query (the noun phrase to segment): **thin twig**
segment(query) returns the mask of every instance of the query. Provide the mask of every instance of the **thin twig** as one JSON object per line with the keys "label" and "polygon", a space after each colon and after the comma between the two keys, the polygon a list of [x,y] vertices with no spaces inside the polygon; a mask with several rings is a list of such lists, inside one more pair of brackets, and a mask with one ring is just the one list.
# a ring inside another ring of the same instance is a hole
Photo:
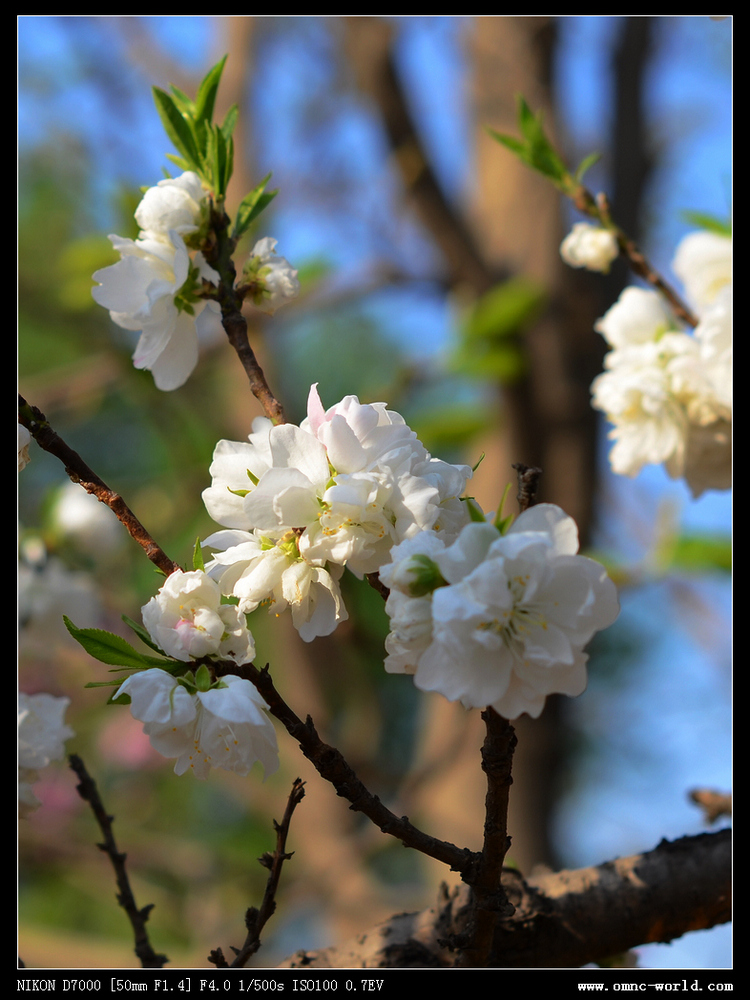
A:
{"label": "thin twig", "polygon": [[154,904],[149,904],[141,909],[137,907],[130,885],[125,866],[126,854],[118,852],[112,828],[113,817],[107,814],[94,781],[88,773],[82,760],[79,756],[73,754],[69,756],[69,765],[79,779],[77,790],[82,799],[89,803],[104,837],[104,842],[96,845],[108,855],[115,871],[118,890],[117,901],[127,914],[135,935],[135,953],[141,962],[142,968],[162,968],[169,959],[164,955],[155,953],[150,943],[145,925]]}
{"label": "thin twig", "polygon": [[264,411],[274,424],[286,423],[282,405],[272,392],[249,342],[247,322],[242,313],[242,296],[235,287],[236,271],[232,255],[236,248],[236,244],[229,234],[229,218],[223,211],[213,207],[211,217],[212,227],[208,243],[203,249],[207,262],[220,274],[220,284],[217,291],[210,285],[205,286],[209,295],[220,304],[222,315],[222,324],[230,342],[246,372],[251,390],[262,406]]}
{"label": "thin twig", "polygon": [[232,661],[220,661],[213,665],[217,676],[233,674],[243,677],[253,683],[268,705],[270,713],[281,722],[322,777],[334,786],[338,795],[349,800],[351,810],[363,813],[383,832],[400,840],[404,845],[446,864],[453,870],[458,871],[465,882],[472,883],[479,854],[433,837],[413,826],[405,816],[398,817],[383,805],[379,798],[367,789],[339,751],[321,740],[309,715],[304,723],[287,704],[275,688],[267,666],[261,671],[251,663],[239,666]]}
{"label": "thin twig", "polygon": [[245,921],[248,932],[247,938],[231,964],[231,968],[244,968],[250,957],[257,952],[261,944],[260,937],[261,931],[276,909],[275,897],[284,862],[293,856],[285,851],[291,818],[296,807],[304,796],[304,782],[298,778],[294,782],[281,824],[274,823],[277,839],[276,848],[273,853],[266,853],[259,859],[260,863],[270,871],[260,909],[251,907],[247,910]]}
{"label": "thin twig", "polygon": [[84,489],[110,508],[125,527],[131,536],[144,550],[149,559],[167,576],[180,568],[164,552],[129,508],[120,495],[113,491],[52,428],[43,413],[36,407],[31,405],[19,393],[19,422],[27,428],[41,448],[57,457],[63,463],[66,472],[72,481],[81,485]]}
{"label": "thin twig", "polygon": [[651,264],[633,240],[621,229],[612,220],[608,199],[604,193],[600,193],[595,197],[581,184],[570,196],[578,210],[602,223],[614,234],[621,253],[628,261],[632,270],[640,277],[657,290],[669,303],[676,316],[693,328],[698,324],[698,319],[677,293]]}

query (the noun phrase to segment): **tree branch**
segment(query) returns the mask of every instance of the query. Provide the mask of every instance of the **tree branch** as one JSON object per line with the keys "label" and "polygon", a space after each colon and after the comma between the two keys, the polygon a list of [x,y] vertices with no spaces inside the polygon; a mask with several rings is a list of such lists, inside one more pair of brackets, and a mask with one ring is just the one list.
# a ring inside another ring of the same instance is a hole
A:
{"label": "tree branch", "polygon": [[142,968],[161,968],[170,960],[164,955],[155,953],[150,943],[145,925],[154,904],[149,904],[141,909],[137,907],[127,874],[125,864],[127,855],[118,851],[112,828],[113,817],[108,815],[100,798],[96,784],[89,774],[81,758],[76,755],[69,755],[69,764],[79,779],[77,790],[81,798],[89,803],[104,837],[104,842],[97,845],[102,851],[108,855],[115,871],[118,889],[117,902],[125,910],[135,935],[135,953],[141,962]]}
{"label": "tree branch", "polygon": [[[517,872],[505,869],[502,883],[515,911],[512,917],[500,921],[486,967],[501,968],[573,968],[600,961],[645,943],[666,943],[690,931],[706,929],[731,920],[731,830],[662,842],[649,852],[574,871],[563,871],[526,883]],[[342,946],[311,952],[298,952],[286,959],[279,967],[334,968],[452,967],[456,962],[449,945],[451,934],[461,933],[470,914],[469,888],[462,885],[449,894],[443,886],[437,906],[418,913],[398,915]]]}
{"label": "tree branch", "polygon": [[411,824],[406,816],[397,817],[373,794],[364,785],[339,751],[321,740],[309,715],[304,723],[287,704],[275,688],[267,666],[261,671],[252,664],[239,666],[232,661],[219,661],[213,665],[217,678],[230,673],[243,677],[253,683],[268,705],[270,713],[281,722],[322,777],[334,786],[338,795],[349,800],[351,810],[363,813],[383,832],[400,840],[405,845],[446,864],[469,882],[473,879],[479,854],[428,835]]}
{"label": "tree branch", "polygon": [[110,508],[125,527],[131,536],[144,550],[149,559],[167,576],[180,568],[164,552],[129,508],[120,495],[113,491],[51,427],[45,416],[38,408],[31,405],[19,393],[19,422],[27,428],[41,448],[57,457],[63,463],[66,472],[72,481],[80,484],[84,489]]}
{"label": "tree branch", "polygon": [[205,286],[211,297],[218,301],[222,314],[222,323],[231,345],[235,351],[247,375],[252,392],[274,424],[280,424],[286,421],[282,405],[273,394],[262,370],[249,343],[247,322],[242,313],[242,297],[235,287],[236,271],[232,256],[236,248],[235,241],[229,236],[229,219],[224,211],[214,206],[211,217],[212,227],[207,244],[204,248],[204,255],[207,261],[220,275],[220,284],[217,292],[211,284]]}

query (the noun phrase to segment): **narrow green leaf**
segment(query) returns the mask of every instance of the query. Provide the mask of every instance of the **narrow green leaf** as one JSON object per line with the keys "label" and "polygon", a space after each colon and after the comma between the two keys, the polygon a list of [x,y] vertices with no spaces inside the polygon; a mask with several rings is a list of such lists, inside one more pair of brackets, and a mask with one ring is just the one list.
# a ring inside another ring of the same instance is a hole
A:
{"label": "narrow green leaf", "polygon": [[227,141],[232,137],[238,118],[238,106],[234,103],[228,110],[223,123],[221,126],[222,133]]}
{"label": "narrow green leaf", "polygon": [[226,54],[208,73],[201,83],[197,93],[195,105],[196,113],[196,120],[206,122],[210,124],[213,120],[213,116],[216,96],[222,73],[228,56]]}
{"label": "narrow green leaf", "polygon": [[723,220],[715,216],[705,213],[689,211],[685,211],[681,213],[684,219],[692,225],[719,235],[728,237],[732,235],[732,229],[731,220]]}
{"label": "narrow green leaf", "polygon": [[576,170],[574,176],[576,182],[580,183],[584,175],[601,157],[601,153],[597,152],[593,152],[583,159]]}
{"label": "narrow green leaf", "polygon": [[105,663],[129,667],[160,666],[167,661],[145,656],[139,653],[123,638],[107,631],[99,629],[81,629],[74,625],[67,616],[63,616],[66,627],[70,633],[93,658]]}
{"label": "narrow green leaf", "polygon": [[214,136],[214,140],[216,181],[214,190],[218,198],[222,198],[226,195],[227,150],[226,141],[221,130],[218,126],[212,126],[211,131]]}
{"label": "narrow green leaf", "polygon": [[129,626],[144,643],[160,655],[164,653],[153,640],[147,630],[142,625],[123,614],[122,621]]}
{"label": "narrow green leaf", "polygon": [[186,94],[173,84],[170,84],[171,95],[176,105],[181,112],[194,115],[195,111],[195,104]]}
{"label": "narrow green leaf", "polygon": [[166,158],[168,159],[180,168],[183,172],[192,169],[192,165],[187,160],[182,157],[177,156],[173,154],[167,153]]}
{"label": "narrow green leaf", "polygon": [[205,572],[205,566],[201,546],[200,538],[196,538],[193,554],[193,569],[200,571]]}
{"label": "narrow green leaf", "polygon": [[526,145],[514,137],[502,134],[488,127],[487,131],[490,135],[494,139],[516,154],[525,159]]}
{"label": "narrow green leaf", "polygon": [[466,504],[469,514],[471,522],[474,522],[486,523],[486,518],[474,498],[468,497],[463,497],[462,499]]}
{"label": "narrow green leaf", "polygon": [[189,122],[182,114],[171,96],[159,88],[153,86],[152,90],[156,107],[168,137],[179,151],[191,165],[190,169],[202,170],[202,159],[197,146],[195,136]]}
{"label": "narrow green leaf", "polygon": [[278,192],[274,190],[266,193],[264,189],[271,176],[270,172],[255,188],[244,197],[238,208],[235,222],[235,226],[233,235],[234,239],[238,239],[244,234],[251,224],[273,199]]}

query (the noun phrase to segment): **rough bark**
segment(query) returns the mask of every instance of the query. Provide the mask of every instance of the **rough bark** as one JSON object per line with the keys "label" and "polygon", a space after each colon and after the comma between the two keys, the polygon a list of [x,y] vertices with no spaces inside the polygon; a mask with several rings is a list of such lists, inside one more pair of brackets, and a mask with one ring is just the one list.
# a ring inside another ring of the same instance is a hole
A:
{"label": "rough bark", "polygon": [[[585,869],[558,872],[527,882],[514,870],[503,871],[503,886],[516,912],[499,924],[487,968],[572,968],[599,962],[645,943],[668,942],[688,932],[712,927],[731,920],[731,833],[730,829],[661,843],[652,851]],[[469,888],[462,885],[449,894],[443,887],[436,906],[417,913],[400,914],[341,946],[313,951],[298,951],[280,964],[282,968],[446,968],[457,965],[457,954],[450,945],[462,933],[469,909]]]}

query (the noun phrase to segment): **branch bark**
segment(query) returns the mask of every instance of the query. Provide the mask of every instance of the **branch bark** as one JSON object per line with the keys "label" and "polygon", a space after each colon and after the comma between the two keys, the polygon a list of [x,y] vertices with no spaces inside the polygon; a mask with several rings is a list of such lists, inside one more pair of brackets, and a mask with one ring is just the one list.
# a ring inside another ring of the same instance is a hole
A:
{"label": "branch bark", "polygon": [[[516,912],[499,923],[486,968],[574,968],[610,957],[646,943],[666,943],[690,931],[706,929],[731,920],[731,830],[723,831],[661,842],[654,850],[589,868],[559,872],[527,882],[514,870],[503,871],[503,887]],[[299,951],[280,964],[281,968],[448,968],[456,965],[456,955],[450,945],[462,934],[471,911],[469,887],[462,885],[449,894],[443,886],[436,906],[418,913],[400,914],[342,946],[311,952]]]}

